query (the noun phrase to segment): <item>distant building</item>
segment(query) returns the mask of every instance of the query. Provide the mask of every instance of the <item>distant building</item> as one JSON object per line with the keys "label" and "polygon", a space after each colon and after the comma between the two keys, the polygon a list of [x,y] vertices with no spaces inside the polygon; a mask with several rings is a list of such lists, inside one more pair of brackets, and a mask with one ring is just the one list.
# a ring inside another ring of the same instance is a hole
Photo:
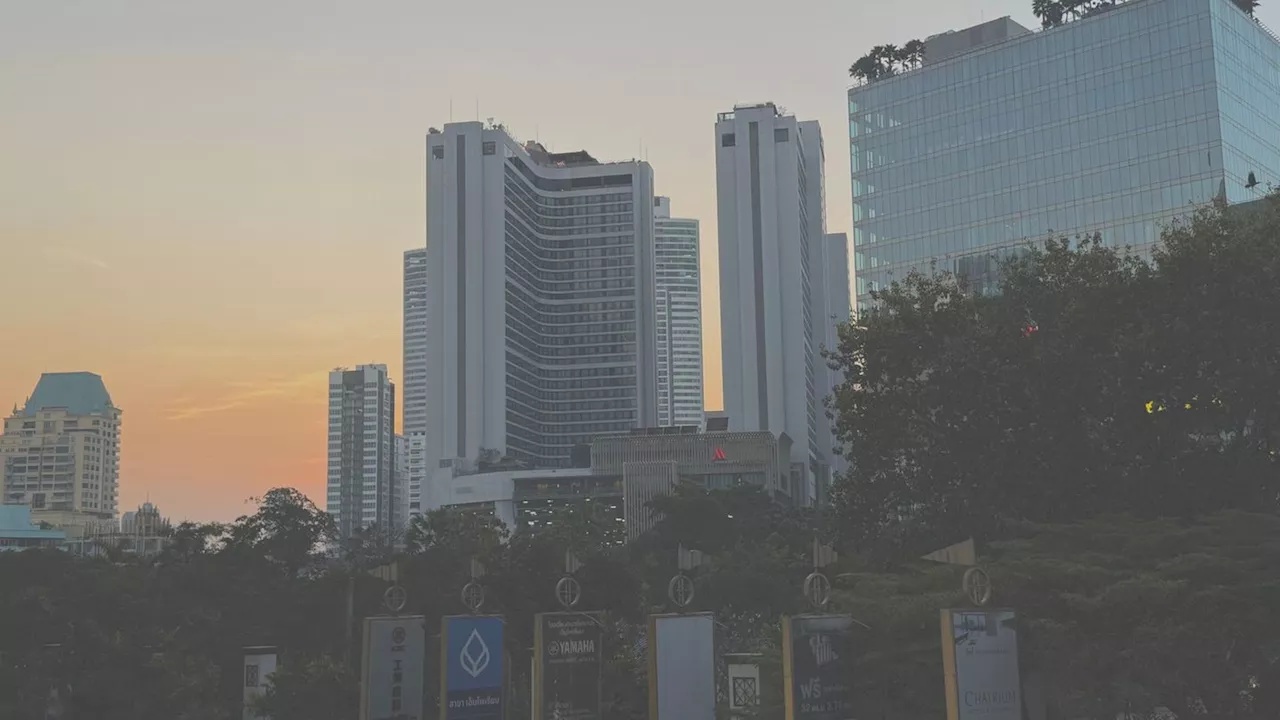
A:
{"label": "distant building", "polygon": [[820,354],[824,331],[826,269],[824,163],[823,137],[817,121],[800,121],[772,103],[738,106],[717,116],[715,128],[720,278],[723,397],[730,430],[784,433],[792,439],[791,461],[805,477],[805,503],[814,500],[828,473],[830,444],[821,419],[825,370]]}
{"label": "distant building", "polygon": [[514,531],[539,531],[552,523],[556,507],[591,502],[595,510],[618,522],[630,541],[651,528],[656,520],[647,506],[652,499],[669,494],[682,482],[713,490],[755,485],[783,504],[792,504],[803,491],[804,478],[790,466],[790,439],[765,432],[725,432],[701,433],[694,426],[642,429],[626,435],[598,437],[591,445],[591,468],[537,469],[518,468],[481,470],[449,467],[440,469],[429,484],[426,494],[429,509],[448,509],[490,515]]}
{"label": "distant building", "polygon": [[407,437],[397,434],[394,438],[394,463],[395,470],[393,484],[395,493],[394,504],[396,515],[393,529],[398,532],[403,531],[408,524],[409,514],[408,502],[410,477],[409,470],[409,443]]}
{"label": "distant building", "polygon": [[658,426],[702,425],[703,408],[703,372],[699,221],[695,219],[672,218],[669,197],[656,197],[654,211],[654,247],[655,253]]}
{"label": "distant building", "polygon": [[1131,0],[1036,33],[1006,17],[927,38],[922,66],[858,84],[848,91],[856,298],[861,308],[873,293],[916,271],[955,270],[978,292],[995,289],[1000,261],[1024,245],[1051,237],[1100,234],[1105,245],[1148,253],[1159,240],[1163,225],[1218,197],[1237,204],[1261,197],[1280,180],[1280,89],[1274,76],[1280,63],[1280,41],[1230,0]]}
{"label": "distant building", "polygon": [[394,439],[395,389],[384,364],[359,365],[354,370],[338,369],[329,374],[327,510],[336,520],[341,538],[347,538],[357,531],[375,525],[384,532],[393,532],[399,515],[395,505],[395,443]]}
{"label": "distant building", "polygon": [[0,552],[33,549],[54,549],[62,547],[66,541],[67,535],[65,531],[51,528],[42,528],[32,516],[31,507],[24,505],[0,505]]}
{"label": "distant building", "polygon": [[599,162],[585,151],[555,153],[534,142],[519,143],[499,125],[459,121],[426,136],[427,281],[429,327],[427,465],[474,463],[486,450],[539,468],[571,465],[573,449],[598,434],[657,424],[657,408],[654,281],[653,172],[643,161]]}
{"label": "distant building", "polygon": [[0,465],[3,475],[3,503],[29,505],[36,520],[60,527],[115,526],[118,493],[121,410],[114,405],[100,376],[86,372],[44,373],[25,404],[4,421],[4,434],[0,436]]}
{"label": "distant building", "polygon": [[415,516],[423,514],[424,510],[423,499],[423,489],[430,475],[426,460],[426,438],[425,434],[407,436],[405,445],[407,450],[405,465],[407,476],[407,510],[409,522]]}
{"label": "distant building", "polygon": [[427,249],[423,247],[404,251],[403,284],[403,337],[402,418],[401,431],[406,436],[426,433],[427,424],[428,333],[427,288]]}
{"label": "distant building", "polygon": [[[823,322],[824,336],[822,343],[824,349],[835,351],[839,348],[838,326],[850,320],[852,312],[851,279],[849,262],[848,239],[846,233],[829,233],[825,235],[826,251],[826,316]],[[839,372],[830,369],[825,359],[819,357],[820,376],[826,376],[819,396],[820,422],[826,435],[830,437],[829,447],[823,448],[827,455],[833,476],[847,471],[848,463],[845,456],[835,454],[836,443],[834,422],[826,417],[825,403],[832,395],[835,387],[844,379]],[[830,488],[824,488],[819,497],[825,501],[826,491]]]}

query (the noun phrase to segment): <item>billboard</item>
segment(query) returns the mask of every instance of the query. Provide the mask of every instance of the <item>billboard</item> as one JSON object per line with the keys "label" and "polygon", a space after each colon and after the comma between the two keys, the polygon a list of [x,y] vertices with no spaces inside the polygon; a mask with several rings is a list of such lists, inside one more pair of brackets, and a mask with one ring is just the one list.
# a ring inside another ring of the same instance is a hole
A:
{"label": "billboard", "polygon": [[539,614],[535,623],[534,720],[601,720],[601,678],[603,659],[603,627],[600,613],[563,612]]}
{"label": "billboard", "polygon": [[710,612],[678,615],[651,615],[649,619],[648,648],[649,672],[649,720],[714,720],[716,695],[714,640],[714,617]]}
{"label": "billboard", "polygon": [[268,679],[277,670],[278,655],[276,647],[268,646],[244,647],[244,682],[242,720],[270,720],[266,716],[258,714],[253,704],[265,693]]}
{"label": "billboard", "polygon": [[1018,663],[1017,635],[1014,612],[1010,610],[943,610],[941,614],[942,643],[948,714],[948,720],[1022,720],[1022,702]]}
{"label": "billboard", "polygon": [[501,720],[504,716],[504,622],[502,616],[450,616],[443,618],[441,645],[441,720]]}
{"label": "billboard", "polygon": [[852,717],[852,678],[854,658],[853,650],[852,619],[846,615],[804,615],[783,618],[784,674],[786,720],[847,720]]}
{"label": "billboard", "polygon": [[423,616],[403,616],[399,617],[371,617],[365,619],[363,633],[361,703],[361,720],[420,720],[424,719],[423,700],[425,645],[425,620]]}

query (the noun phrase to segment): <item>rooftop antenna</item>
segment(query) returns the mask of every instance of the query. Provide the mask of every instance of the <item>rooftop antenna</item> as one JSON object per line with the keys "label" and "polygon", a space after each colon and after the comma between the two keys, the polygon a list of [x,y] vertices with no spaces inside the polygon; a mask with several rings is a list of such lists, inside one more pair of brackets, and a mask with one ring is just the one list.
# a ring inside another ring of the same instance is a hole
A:
{"label": "rooftop antenna", "polygon": [[478,122],[480,119],[479,101],[477,96],[475,103],[475,118]]}
{"label": "rooftop antenna", "polygon": [[450,95],[449,104],[449,119],[452,124],[453,121],[453,100]]}

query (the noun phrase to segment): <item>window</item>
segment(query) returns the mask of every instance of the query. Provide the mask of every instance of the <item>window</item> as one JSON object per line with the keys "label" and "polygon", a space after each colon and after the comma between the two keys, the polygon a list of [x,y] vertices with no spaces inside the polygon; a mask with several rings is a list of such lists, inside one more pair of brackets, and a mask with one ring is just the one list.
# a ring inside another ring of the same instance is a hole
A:
{"label": "window", "polygon": [[432,146],[431,154],[434,159],[444,159],[444,146],[442,145]]}
{"label": "window", "polygon": [[487,156],[496,154],[496,141],[486,141],[482,143],[482,154]]}
{"label": "window", "polygon": [[786,143],[789,139],[789,128],[774,128],[774,139],[775,143]]}
{"label": "window", "polygon": [[734,133],[726,133],[721,135],[721,147],[734,147],[736,144],[736,137]]}

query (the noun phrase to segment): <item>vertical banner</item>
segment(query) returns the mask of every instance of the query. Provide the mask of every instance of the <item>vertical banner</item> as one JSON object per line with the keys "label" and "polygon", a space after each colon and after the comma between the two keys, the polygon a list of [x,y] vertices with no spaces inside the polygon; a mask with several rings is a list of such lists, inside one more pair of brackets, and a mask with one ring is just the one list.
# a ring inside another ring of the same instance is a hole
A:
{"label": "vertical banner", "polygon": [[268,646],[253,646],[243,648],[244,660],[244,682],[242,720],[270,720],[267,716],[259,714],[254,707],[255,702],[265,694],[268,679],[277,670],[278,652],[276,647]]}
{"label": "vertical banner", "polygon": [[942,644],[948,720],[1022,720],[1022,708],[1015,613],[1011,610],[942,610],[941,615]]}
{"label": "vertical banner", "polygon": [[504,692],[505,670],[504,622],[501,616],[468,616],[443,617],[441,645],[441,720],[501,720],[504,716]]}
{"label": "vertical banner", "polygon": [[360,720],[423,720],[423,691],[425,667],[425,619],[422,615],[396,617],[371,617],[365,619],[363,631],[361,700]]}
{"label": "vertical banner", "polygon": [[649,664],[649,720],[714,720],[716,696],[714,641],[714,615],[709,613],[674,615],[651,615],[649,619],[648,648]]}
{"label": "vertical banner", "polygon": [[852,717],[853,621],[849,615],[804,615],[783,618],[784,676],[786,719],[791,720],[847,720]]}
{"label": "vertical banner", "polygon": [[540,614],[535,619],[534,720],[601,720],[603,649],[603,627],[601,613],[558,612]]}

